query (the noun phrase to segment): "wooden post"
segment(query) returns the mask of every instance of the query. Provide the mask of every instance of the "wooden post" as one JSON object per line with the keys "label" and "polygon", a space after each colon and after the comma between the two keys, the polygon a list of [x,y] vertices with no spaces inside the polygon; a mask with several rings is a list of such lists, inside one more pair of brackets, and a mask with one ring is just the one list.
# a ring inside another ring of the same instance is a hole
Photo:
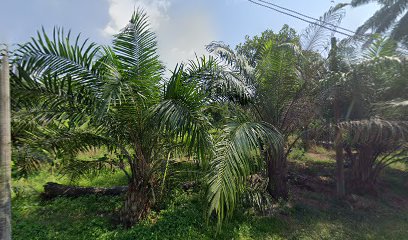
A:
{"label": "wooden post", "polygon": [[0,84],[0,159],[0,240],[11,240],[11,140],[10,97],[9,74],[9,66],[7,53],[6,49],[3,56],[1,65]]}

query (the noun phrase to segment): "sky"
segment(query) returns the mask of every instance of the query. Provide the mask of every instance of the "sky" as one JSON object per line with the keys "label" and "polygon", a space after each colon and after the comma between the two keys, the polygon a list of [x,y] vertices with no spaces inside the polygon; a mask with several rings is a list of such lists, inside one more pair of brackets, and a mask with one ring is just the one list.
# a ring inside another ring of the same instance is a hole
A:
{"label": "sky", "polygon": [[[55,25],[73,32],[100,44],[110,44],[113,35],[126,25],[130,18],[133,11],[139,7],[143,8],[148,14],[152,28],[157,34],[161,59],[169,69],[173,69],[176,64],[206,53],[205,45],[213,41],[222,41],[232,47],[244,41],[246,35],[252,36],[258,35],[267,29],[279,31],[283,25],[287,24],[301,33],[309,24],[254,4],[246,0],[0,0],[0,5],[2,12],[0,27],[0,43],[14,44],[28,42],[42,27],[50,33]],[[267,0],[271,2],[316,18],[338,3],[348,1],[320,0]],[[379,8],[375,3],[357,8],[346,7],[346,15],[342,22],[341,26],[350,30],[354,30],[373,14]]]}

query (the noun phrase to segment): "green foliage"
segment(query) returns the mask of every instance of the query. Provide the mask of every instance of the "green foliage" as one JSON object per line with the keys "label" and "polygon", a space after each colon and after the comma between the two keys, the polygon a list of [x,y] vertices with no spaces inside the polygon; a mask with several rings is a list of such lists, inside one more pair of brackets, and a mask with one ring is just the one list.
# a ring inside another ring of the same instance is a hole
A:
{"label": "green foliage", "polygon": [[356,34],[363,34],[370,30],[374,33],[385,33],[391,29],[390,34],[393,39],[398,40],[403,40],[407,38],[408,34],[406,26],[408,22],[408,1],[404,0],[391,1],[375,0],[377,1],[359,0],[351,0],[351,6],[356,7],[366,4],[370,2],[376,2],[383,6],[361,26],[357,29]]}
{"label": "green foliage", "polygon": [[[112,46],[101,47],[77,37],[72,41],[71,34],[55,28],[51,38],[44,30],[17,51],[12,79],[13,109],[14,113],[13,138],[16,148],[13,158],[15,175],[30,178],[17,180],[14,187],[15,239],[74,239],[234,239],[282,239],[351,238],[356,234],[357,238],[373,238],[381,236],[381,231],[361,225],[352,229],[361,219],[346,211],[350,216],[334,216],[335,208],[326,214],[306,206],[296,206],[295,210],[283,207],[282,212],[294,218],[293,223],[277,215],[261,218],[244,211],[243,205],[248,204],[261,210],[271,205],[271,199],[265,193],[265,185],[254,186],[247,182],[265,166],[264,154],[271,150],[274,162],[281,158],[285,143],[289,159],[315,162],[325,166],[331,161],[313,159],[294,144],[299,139],[283,142],[293,136],[301,136],[316,116],[317,103],[322,107],[324,121],[314,121],[321,127],[333,120],[333,99],[340,104],[341,118],[346,120],[367,118],[375,114],[384,117],[397,116],[389,112],[388,105],[398,99],[403,103],[407,96],[407,62],[398,49],[398,45],[390,39],[378,37],[366,48],[348,45],[348,39],[333,47],[329,59],[314,51],[325,49],[330,32],[320,26],[312,25],[300,36],[286,25],[277,34],[269,30],[254,38],[249,37],[233,51],[229,46],[220,42],[212,42],[207,49],[218,57],[202,57],[183,65],[176,66],[169,79],[161,78],[164,68],[159,59],[155,34],[150,30],[146,13],[139,10],[132,15],[129,23],[113,39]],[[60,198],[50,202],[39,201],[37,194],[47,180],[84,185],[109,186],[142,180],[152,192],[161,183],[161,194],[157,198],[158,203],[148,217],[129,230],[116,226],[120,197],[101,197],[93,196],[70,199]],[[406,133],[401,124],[357,121],[347,123],[355,141],[375,143],[380,139],[389,143],[392,136],[404,137]],[[319,21],[335,28],[343,18],[342,5],[329,10]],[[190,168],[177,171],[176,159],[185,155],[197,161],[200,173],[192,173]],[[406,8],[406,0],[395,1],[387,12],[385,22],[378,28],[378,21],[365,23],[383,30],[393,21],[389,12],[399,6],[402,13]],[[406,149],[392,149],[396,154],[381,156],[385,167],[397,160],[406,160]],[[181,180],[192,180],[179,173],[185,170],[194,176],[196,186],[188,190],[181,190]],[[49,171],[55,171],[57,166],[63,166],[62,177],[44,171],[44,162],[55,159]],[[86,153],[95,148],[103,150],[101,155],[89,157]],[[331,95],[340,89],[344,92],[340,99]],[[406,219],[398,215],[397,224],[406,225]],[[359,232],[367,229],[375,232],[373,236]],[[404,15],[395,29],[407,20]],[[354,6],[368,1],[353,1]],[[207,216],[209,224],[204,224],[203,215]],[[397,39],[401,32],[392,34]],[[219,233],[221,223],[225,230]],[[401,118],[407,117],[398,110]]]}
{"label": "green foliage", "polygon": [[219,141],[216,146],[215,154],[215,158],[211,163],[211,167],[209,175],[207,176],[209,184],[208,195],[209,208],[208,213],[209,217],[214,210],[218,220],[218,226],[220,227],[224,219],[231,216],[235,209],[237,204],[239,195],[242,193],[246,184],[246,178],[252,172],[257,161],[262,160],[260,149],[266,146],[272,146],[275,148],[271,150],[276,158],[282,151],[283,143],[280,135],[270,124],[262,123],[243,122],[239,124],[230,124],[225,127]]}
{"label": "green foliage", "polygon": [[[161,208],[151,213],[147,219],[130,229],[124,229],[116,224],[116,214],[122,203],[122,197],[111,197],[91,196],[76,198],[60,198],[50,201],[41,201],[37,196],[42,190],[42,185],[47,181],[58,181],[65,184],[69,180],[46,172],[31,176],[27,179],[21,179],[13,181],[13,186],[24,190],[18,195],[13,193],[13,239],[146,239],[346,239],[405,239],[407,223],[406,210],[402,208],[390,208],[388,204],[381,205],[381,209],[367,211],[351,210],[349,206],[336,203],[326,195],[318,192],[304,192],[309,200],[297,202],[291,209],[284,211],[285,215],[276,215],[261,217],[247,212],[239,205],[234,217],[224,224],[222,233],[216,233],[216,226],[212,221],[207,225],[202,220],[205,207],[205,192],[199,187],[185,191],[180,188],[180,184],[193,179],[191,173],[195,168],[192,164],[174,164],[172,172],[176,174],[169,178],[168,185],[165,190],[168,194]],[[103,173],[100,178],[80,178],[79,184],[89,186],[109,186],[126,184],[123,173]],[[406,195],[404,185],[406,178],[391,171],[397,171],[400,167],[387,170],[387,182],[397,192]],[[318,206],[307,204],[316,201],[320,205],[327,202],[330,209],[322,210]],[[329,161],[330,167],[334,167],[334,161]],[[309,168],[316,170],[313,164]],[[375,224],[380,218],[381,224]],[[107,183],[106,179],[112,182]]]}
{"label": "green foliage", "polygon": [[40,149],[34,149],[27,146],[21,146],[13,148],[12,155],[12,171],[14,177],[27,177],[31,174],[41,169],[42,166],[46,164],[51,162],[52,160],[48,154]]}
{"label": "green foliage", "polygon": [[[161,96],[159,88],[163,68],[158,59],[156,37],[149,27],[146,14],[139,9],[132,17],[128,25],[115,36],[111,47],[98,47],[94,44],[80,43],[80,37],[72,44],[62,30],[55,30],[53,40],[44,32],[20,49],[16,59],[19,70],[14,76],[14,91],[19,99],[27,100],[24,93],[34,89],[37,93],[31,101],[21,101],[21,105],[16,104],[16,110],[25,109],[37,113],[37,122],[45,127],[40,131],[33,133],[29,140],[31,144],[37,143],[64,159],[64,173],[70,175],[72,180],[76,180],[80,175],[88,175],[114,164],[124,172],[131,182],[142,181],[153,191],[156,178],[161,170],[162,157],[172,151],[186,152],[191,156],[195,157],[205,166],[210,162],[232,162],[233,167],[241,168],[240,164],[247,160],[248,152],[258,151],[264,143],[271,151],[278,152],[282,145],[279,134],[273,127],[263,122],[255,123],[247,121],[234,130],[224,129],[236,153],[213,155],[226,150],[220,145],[215,145],[212,133],[218,134],[218,129],[212,132],[212,124],[209,116],[210,108],[221,108],[236,100],[244,102],[250,100],[254,93],[251,84],[239,74],[245,72],[234,67],[226,67],[220,64],[213,58],[198,58],[187,65],[177,67],[168,81],[164,81],[164,91]],[[210,190],[209,197],[210,203],[209,216],[214,209],[219,215],[219,222],[224,219],[226,214],[222,209],[231,202],[232,206],[228,208],[228,214],[232,214],[238,193],[235,188],[235,184],[240,185],[240,179],[250,173],[245,171],[234,171],[229,173],[228,182],[223,181],[221,192],[229,198],[214,198]],[[109,154],[114,153],[118,155],[113,160],[105,156],[90,161],[74,160],[79,153],[106,146]],[[222,177],[218,171],[210,171],[209,184],[211,190],[217,182],[214,178]],[[231,118],[228,126],[234,125],[234,104],[231,108],[227,107]],[[236,114],[242,115],[243,111]]]}
{"label": "green foliage", "polygon": [[290,159],[297,160],[301,160],[303,159],[305,155],[305,151],[303,149],[299,148],[295,148],[289,153],[288,158]]}
{"label": "green foliage", "polygon": [[304,51],[318,51],[329,47],[329,38],[333,31],[329,29],[335,28],[339,26],[345,14],[343,7],[347,4],[339,4],[335,7],[332,7],[319,18],[318,24],[311,24],[306,28],[301,36],[301,45]]}

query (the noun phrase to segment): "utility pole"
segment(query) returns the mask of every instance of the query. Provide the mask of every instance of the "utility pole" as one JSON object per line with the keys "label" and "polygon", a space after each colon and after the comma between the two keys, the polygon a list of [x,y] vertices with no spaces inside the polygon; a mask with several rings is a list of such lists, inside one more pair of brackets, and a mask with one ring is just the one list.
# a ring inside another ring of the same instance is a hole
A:
{"label": "utility pole", "polygon": [[[342,132],[338,125],[341,119],[341,113],[339,97],[340,97],[339,90],[339,85],[337,82],[335,87],[334,108],[335,132],[335,141],[334,143],[336,155],[336,182],[337,194],[340,198],[345,196],[345,189],[344,168],[344,162],[343,143]],[[332,37],[331,41],[330,60],[329,58],[330,66],[330,70],[333,72],[338,73],[339,71],[337,51],[337,39],[334,37]]]}
{"label": "utility pole", "polygon": [[11,128],[10,97],[9,70],[8,53],[7,48],[2,55],[0,82],[0,154],[0,240],[11,240]]}

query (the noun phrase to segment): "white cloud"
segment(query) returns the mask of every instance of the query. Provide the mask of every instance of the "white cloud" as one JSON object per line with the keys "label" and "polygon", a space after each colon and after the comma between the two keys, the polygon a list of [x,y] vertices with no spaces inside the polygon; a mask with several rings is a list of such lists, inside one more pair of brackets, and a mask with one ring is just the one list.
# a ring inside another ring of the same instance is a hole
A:
{"label": "white cloud", "polygon": [[179,62],[195,58],[195,53],[199,56],[207,53],[205,49],[205,45],[209,44],[211,41],[216,40],[216,36],[215,29],[216,25],[209,14],[201,9],[197,8],[177,14],[177,19],[170,19],[160,26],[158,33],[159,49],[164,61],[171,70]]}
{"label": "white cloud", "polygon": [[127,24],[134,10],[140,7],[148,13],[151,25],[153,29],[158,29],[160,22],[165,21],[167,18],[166,14],[167,10],[170,5],[169,0],[109,0],[109,12],[110,20],[108,24],[104,30],[104,34],[111,35],[116,33]]}
{"label": "white cloud", "polygon": [[206,53],[205,49],[205,45],[216,39],[215,30],[216,26],[210,13],[202,7],[192,4],[188,9],[180,10],[176,7],[172,8],[170,0],[109,0],[109,11],[110,21],[104,29],[103,33],[105,37],[109,37],[117,32],[126,25],[129,20],[134,9],[140,7],[146,10],[151,24],[152,29],[156,32],[158,37],[159,51],[162,60],[171,71],[176,64],[186,60],[195,58],[195,53],[199,56]]}

